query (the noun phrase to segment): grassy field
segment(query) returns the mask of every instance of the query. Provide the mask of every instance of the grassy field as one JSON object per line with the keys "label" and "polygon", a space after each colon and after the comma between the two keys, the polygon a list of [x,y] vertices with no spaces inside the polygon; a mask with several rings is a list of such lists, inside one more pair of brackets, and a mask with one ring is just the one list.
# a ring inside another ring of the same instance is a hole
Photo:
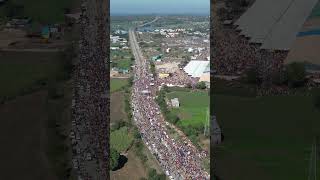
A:
{"label": "grassy field", "polygon": [[63,22],[64,20],[64,9],[67,8],[71,8],[73,4],[74,3],[79,0],[41,0],[43,1],[35,0],[12,0],[7,2],[4,6],[0,7],[0,15],[4,15],[6,11],[10,9],[10,7],[14,7],[14,5],[22,6],[23,8],[17,13],[23,15],[27,17],[31,17],[33,20],[44,23],[54,23]]}
{"label": "grassy field", "polygon": [[128,118],[124,108],[125,108],[125,104],[124,99],[125,99],[124,94],[124,92],[120,91],[121,92],[117,92],[111,93],[110,110],[110,122],[111,124],[122,120],[127,121]]}
{"label": "grassy field", "polygon": [[236,180],[257,179],[266,179],[281,180],[285,179],[296,180],[307,179],[308,175],[308,169],[311,145],[314,137],[320,135],[320,113],[313,108],[311,97],[299,96],[279,96],[255,98],[234,96],[218,95],[214,95],[214,108],[225,137],[225,141],[221,145],[216,148],[217,174],[222,179]]}
{"label": "grassy field", "polygon": [[110,89],[111,93],[118,91],[123,87],[127,85],[128,84],[128,80],[123,78],[117,78],[119,79],[115,78],[112,78],[111,80]]}
{"label": "grassy field", "polygon": [[112,67],[116,67],[122,69],[130,69],[131,65],[132,67],[133,60],[131,59],[132,57],[131,51],[129,50],[115,50],[111,51],[111,58],[112,62],[111,65]]}
{"label": "grassy field", "polygon": [[177,113],[181,120],[178,123],[183,126],[204,126],[202,125],[206,122],[207,110],[208,106],[209,108],[209,97],[207,92],[203,91],[190,92],[186,91],[178,90],[180,91],[173,91],[167,94],[168,99],[177,98],[178,98],[180,103],[180,107],[176,109],[172,109],[173,113]]}
{"label": "grassy field", "polygon": [[[65,174],[69,158],[65,151],[61,151],[61,146],[63,149],[67,146],[61,139],[57,140],[57,131],[56,122],[51,118],[59,118],[57,122],[65,128],[67,128],[67,124],[60,124],[64,121],[70,121],[69,109],[71,104],[70,95],[71,89],[61,100],[58,106],[48,102],[48,92],[45,86],[39,86],[37,81],[42,80],[44,84],[48,78],[56,76],[58,72],[59,56],[55,53],[31,53],[27,52],[19,53],[7,53],[1,52],[0,57],[0,82],[2,85],[0,89],[0,97],[9,96],[15,97],[16,99],[6,100],[4,104],[0,104],[0,111],[2,123],[1,129],[2,135],[2,142],[6,145],[1,149],[2,161],[1,167],[4,171],[1,175],[0,179],[21,179],[40,180],[44,179],[53,180],[61,178],[60,174]],[[15,169],[17,173],[12,173],[12,169]],[[21,93],[26,91],[27,89],[28,93]]]}
{"label": "grassy field", "polygon": [[118,130],[111,132],[110,138],[110,142],[111,148],[113,148],[117,150],[119,152],[123,152],[127,150],[130,146],[132,144],[133,138],[128,132],[128,128],[127,127],[123,127]]}
{"label": "grassy field", "polygon": [[21,52],[18,53],[14,52],[0,52],[0,83],[2,86],[0,89],[0,97],[8,97],[15,96],[35,86],[41,81],[48,79],[50,77],[57,71],[58,65],[57,61],[60,56],[56,53],[43,53]]}

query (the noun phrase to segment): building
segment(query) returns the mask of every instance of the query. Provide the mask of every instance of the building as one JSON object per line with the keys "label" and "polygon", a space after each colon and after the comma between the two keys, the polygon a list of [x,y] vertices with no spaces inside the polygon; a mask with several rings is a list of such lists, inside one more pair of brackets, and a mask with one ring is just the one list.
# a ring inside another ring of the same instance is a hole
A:
{"label": "building", "polygon": [[180,106],[178,98],[173,98],[172,100],[171,98],[171,103],[172,107],[177,108]]}
{"label": "building", "polygon": [[211,72],[210,71],[210,62],[205,60],[193,60],[189,62],[183,69],[188,75],[192,77],[199,78],[205,73]]}

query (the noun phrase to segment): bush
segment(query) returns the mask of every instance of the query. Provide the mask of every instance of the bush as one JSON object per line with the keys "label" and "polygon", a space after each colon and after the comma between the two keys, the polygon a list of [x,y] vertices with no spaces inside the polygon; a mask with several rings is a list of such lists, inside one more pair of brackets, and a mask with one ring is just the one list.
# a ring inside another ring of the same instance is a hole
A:
{"label": "bush", "polygon": [[119,162],[118,161],[120,156],[119,152],[116,152],[118,151],[112,148],[110,150],[110,168],[111,170],[115,169],[118,165]]}
{"label": "bush", "polygon": [[205,82],[201,81],[203,82],[199,82],[196,84],[196,88],[199,89],[206,89],[206,85]]}
{"label": "bush", "polygon": [[306,73],[305,68],[305,64],[303,63],[294,62],[286,66],[286,71],[288,78],[288,85],[291,87],[298,87],[304,85]]}

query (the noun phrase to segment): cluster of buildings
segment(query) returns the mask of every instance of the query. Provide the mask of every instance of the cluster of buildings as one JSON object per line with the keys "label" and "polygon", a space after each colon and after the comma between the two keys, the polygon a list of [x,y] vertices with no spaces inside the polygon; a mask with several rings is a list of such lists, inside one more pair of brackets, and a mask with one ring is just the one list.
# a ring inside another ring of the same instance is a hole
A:
{"label": "cluster of buildings", "polygon": [[125,38],[119,37],[121,36],[116,36],[110,35],[110,40],[112,44],[116,44],[119,46],[111,46],[110,49],[113,50],[118,50],[123,49],[125,50],[130,48],[127,46],[128,42],[129,41]]}

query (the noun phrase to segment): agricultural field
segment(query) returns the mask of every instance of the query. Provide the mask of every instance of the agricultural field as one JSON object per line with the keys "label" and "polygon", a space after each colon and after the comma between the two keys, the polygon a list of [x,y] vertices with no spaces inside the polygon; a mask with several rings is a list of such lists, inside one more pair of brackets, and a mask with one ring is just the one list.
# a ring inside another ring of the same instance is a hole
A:
{"label": "agricultural field", "polygon": [[0,63],[0,83],[2,86],[0,89],[0,98],[7,97],[13,97],[26,92],[30,91],[34,88],[47,80],[58,70],[59,66],[59,53],[48,53],[18,52],[20,53],[12,52],[1,52],[0,55],[1,62]]}
{"label": "agricultural field", "polygon": [[111,57],[112,61],[111,66],[114,67],[121,69],[130,69],[130,66],[131,68],[133,62],[133,58],[130,50],[112,50],[111,53]]}
{"label": "agricultural field", "polygon": [[292,96],[283,96],[249,97],[224,95],[215,93],[214,98],[214,110],[216,114],[223,131],[224,138],[224,142],[215,148],[215,153],[217,168],[217,175],[222,179],[238,180],[253,179],[269,179],[278,180],[287,179],[294,180],[307,179],[308,173],[310,153],[312,144],[315,137],[320,135],[320,112],[315,110],[312,97],[300,95]]}
{"label": "agricultural field", "polygon": [[128,80],[124,78],[112,78],[111,80],[110,89],[111,93],[115,92],[120,90],[127,85],[128,85]]}
{"label": "agricultural field", "polygon": [[[0,91],[0,97],[6,97],[0,106],[0,111],[2,123],[1,129],[3,141],[6,145],[1,151],[3,163],[2,168],[4,171],[1,175],[0,179],[30,179],[35,180],[50,179],[54,180],[62,177],[66,177],[67,170],[70,166],[69,161],[71,155],[69,145],[66,138],[69,126],[67,125],[70,121],[71,95],[71,90],[65,81],[61,81],[53,88],[59,88],[64,96],[55,99],[51,99],[47,86],[48,80],[58,76],[63,70],[60,65],[60,59],[57,53],[5,52],[1,52],[0,57],[0,82],[2,85]],[[66,129],[57,129],[57,123]],[[12,174],[12,169],[15,169],[20,172]]]}
{"label": "agricultural field", "polygon": [[110,142],[111,148],[113,148],[117,150],[119,152],[123,152],[127,150],[129,148],[133,141],[133,137],[128,133],[128,129],[127,127],[123,127],[119,129],[112,132],[111,131],[110,138]]}
{"label": "agricultural field", "polygon": [[180,120],[177,125],[186,126],[192,126],[196,127],[203,126],[203,125],[206,121],[208,108],[209,108],[209,97],[207,92],[205,91],[173,91],[167,94],[168,99],[178,98],[180,103],[180,107],[176,109],[172,109],[172,112],[176,113],[179,116]]}

